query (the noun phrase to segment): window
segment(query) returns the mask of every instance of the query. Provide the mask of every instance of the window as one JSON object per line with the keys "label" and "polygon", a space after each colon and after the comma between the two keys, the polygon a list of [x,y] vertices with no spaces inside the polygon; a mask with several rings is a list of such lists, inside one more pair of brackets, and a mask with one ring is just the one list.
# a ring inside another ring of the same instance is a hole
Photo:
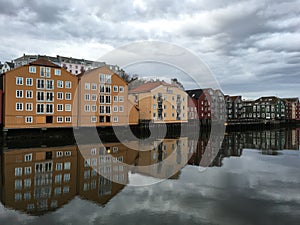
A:
{"label": "window", "polygon": [[48,114],[52,114],[54,111],[54,104],[46,104],[46,113]]}
{"label": "window", "polygon": [[45,87],[45,80],[41,79],[37,79],[37,84],[36,82],[37,88],[38,89],[44,89]]}
{"label": "window", "polygon": [[85,83],[85,90],[90,90],[90,83]]}
{"label": "window", "polygon": [[40,67],[40,76],[43,77],[45,76],[45,67]]}
{"label": "window", "polygon": [[54,80],[46,80],[46,89],[49,90],[53,90],[54,88]]}
{"label": "window", "polygon": [[16,111],[23,111],[23,103],[16,103]]}
{"label": "window", "polygon": [[71,100],[71,93],[66,93],[65,96],[65,100]]}
{"label": "window", "polygon": [[46,101],[49,102],[53,102],[54,100],[54,93],[52,92],[46,92]]}
{"label": "window", "polygon": [[105,98],[106,104],[110,104],[111,102],[111,96],[105,96]]}
{"label": "window", "polygon": [[118,117],[116,116],[113,117],[113,122],[118,122]]}
{"label": "window", "polygon": [[97,84],[93,83],[92,84],[92,90],[97,90]]}
{"label": "window", "polygon": [[54,194],[56,195],[60,195],[61,193],[61,187],[56,187],[54,190]]}
{"label": "window", "polygon": [[69,186],[65,186],[64,188],[63,186],[63,193],[69,193],[70,189]]}
{"label": "window", "polygon": [[111,92],[111,86],[110,85],[106,85],[105,88],[106,93],[110,94]]}
{"label": "window", "polygon": [[31,78],[26,78],[26,86],[33,86],[33,79]]}
{"label": "window", "polygon": [[[22,200],[22,194],[20,193],[16,193],[15,196],[15,201],[19,201]],[[17,189],[21,189],[19,187],[17,188],[16,183],[15,184],[15,189]]]}
{"label": "window", "polygon": [[90,105],[85,105],[84,108],[85,112],[90,112]]}
{"label": "window", "polygon": [[156,104],[153,104],[153,109],[156,109]]}
{"label": "window", "polygon": [[104,93],[105,91],[105,85],[100,84],[99,87],[99,89],[100,93]]}
{"label": "window", "polygon": [[100,74],[99,79],[100,83],[105,83],[105,75],[104,74]]}
{"label": "window", "polygon": [[23,90],[16,90],[16,98],[23,98]]}
{"label": "window", "polygon": [[113,147],[113,153],[117,153],[118,151],[118,147]]}
{"label": "window", "polygon": [[24,187],[26,188],[30,188],[31,186],[31,179],[24,179]]}
{"label": "window", "polygon": [[120,92],[124,92],[124,86],[120,86],[119,89]]}
{"label": "window", "polygon": [[36,107],[37,114],[43,114],[44,112],[44,104],[37,104]]}
{"label": "window", "polygon": [[104,106],[100,106],[99,108],[99,112],[100,114],[104,114],[105,112],[105,107]]}
{"label": "window", "polygon": [[56,163],[56,171],[61,171],[62,169],[62,163]]}
{"label": "window", "polygon": [[106,83],[110,84],[111,82],[111,75],[106,75],[105,79],[106,77]]}
{"label": "window", "polygon": [[124,102],[124,96],[119,96],[119,102]]}
{"label": "window", "polygon": [[37,97],[37,101],[44,101],[44,92],[42,92],[38,91],[36,97]]}
{"label": "window", "polygon": [[26,162],[32,161],[32,153],[28,154],[25,154],[24,159],[25,163]]}
{"label": "window", "polygon": [[71,111],[71,104],[65,104],[65,111]]}
{"label": "window", "polygon": [[31,98],[29,99],[33,98],[33,91],[30,90],[26,90],[26,98]]}
{"label": "window", "polygon": [[65,122],[70,123],[71,122],[71,118],[72,117],[68,116],[66,117],[65,118]]}
{"label": "window", "polygon": [[59,69],[55,69],[54,71],[54,75],[59,76],[61,75],[61,70]]}
{"label": "window", "polygon": [[46,68],[46,77],[49,78],[51,77],[51,68],[47,67]]}
{"label": "window", "polygon": [[110,106],[106,106],[106,113],[109,114],[111,113],[111,107]]}
{"label": "window", "polygon": [[63,81],[59,80],[57,80],[57,88],[63,88]]}
{"label": "window", "polygon": [[24,170],[24,174],[26,175],[30,175],[31,173],[31,167],[25,167]]}
{"label": "window", "polygon": [[57,118],[57,122],[60,123],[64,122],[63,121],[63,117],[62,116],[58,116]]}
{"label": "window", "polygon": [[96,120],[96,116],[92,116],[91,118],[91,122],[96,122],[97,118]]}
{"label": "window", "polygon": [[85,101],[90,101],[90,94],[85,94]]}
{"label": "window", "polygon": [[32,111],[33,109],[33,104],[31,103],[26,103],[26,111]]}
{"label": "window", "polygon": [[119,106],[119,112],[124,112],[124,107],[123,106]]}
{"label": "window", "polygon": [[71,168],[71,163],[69,162],[65,162],[64,165],[64,170],[70,170]]}
{"label": "window", "polygon": [[25,118],[25,122],[28,123],[32,123],[33,121],[33,117],[31,116],[26,116]]}
{"label": "window", "polygon": [[15,176],[22,176],[22,168],[20,167],[16,168],[15,169]]}
{"label": "window", "polygon": [[22,189],[22,180],[15,180],[15,190]]}
{"label": "window", "polygon": [[36,73],[36,67],[34,66],[30,66],[29,69],[29,73]]}
{"label": "window", "polygon": [[57,111],[63,111],[63,104],[57,104]]}
{"label": "window", "polygon": [[23,85],[23,77],[16,77],[16,85]]}
{"label": "window", "polygon": [[118,106],[114,106],[113,108],[113,112],[118,112]]}
{"label": "window", "polygon": [[56,153],[56,157],[59,158],[59,157],[63,157],[63,155],[64,155],[62,151],[57,151]]}
{"label": "window", "polygon": [[65,156],[71,156],[71,151],[66,151],[65,154]]}
{"label": "window", "polygon": [[97,110],[97,106],[96,105],[92,105],[91,107],[91,111],[94,112],[98,111]]}
{"label": "window", "polygon": [[57,99],[59,100],[63,100],[63,92],[57,92]]}
{"label": "window", "polygon": [[96,94],[92,94],[92,101],[96,101],[97,99],[97,95]]}
{"label": "window", "polygon": [[66,174],[64,174],[64,182],[69,182],[70,180],[70,174],[68,173]]}
{"label": "window", "polygon": [[105,102],[105,96],[101,95],[100,94],[99,101],[99,102],[104,104]]}
{"label": "window", "polygon": [[55,183],[57,184],[61,184],[62,180],[62,174],[59,174],[55,176]]}
{"label": "window", "polygon": [[118,96],[114,96],[113,100],[114,102],[118,102]]}
{"label": "window", "polygon": [[113,91],[116,92],[118,92],[118,86],[114,85],[113,87]]}
{"label": "window", "polygon": [[65,88],[66,88],[70,89],[71,87],[71,81],[65,81]]}

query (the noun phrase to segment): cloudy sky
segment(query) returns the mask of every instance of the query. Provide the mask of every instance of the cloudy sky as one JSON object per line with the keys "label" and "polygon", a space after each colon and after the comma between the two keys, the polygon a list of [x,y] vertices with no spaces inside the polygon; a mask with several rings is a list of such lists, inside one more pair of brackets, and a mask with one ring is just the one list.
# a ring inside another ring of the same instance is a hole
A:
{"label": "cloudy sky", "polygon": [[166,0],[155,1],[151,0],[121,0],[113,1],[109,0],[93,1],[62,1],[58,3],[54,1],[14,0],[0,0],[0,26],[1,31],[0,60],[3,62],[20,56],[24,53],[35,54],[62,55],[96,60],[113,49],[135,41],[148,40],[155,40],[169,42],[185,48],[193,52],[207,64],[215,75],[223,91],[227,94],[241,94],[248,98],[254,98],[260,95],[299,96],[300,72],[300,0],[227,0],[219,1],[197,0],[184,0],[180,1]]}

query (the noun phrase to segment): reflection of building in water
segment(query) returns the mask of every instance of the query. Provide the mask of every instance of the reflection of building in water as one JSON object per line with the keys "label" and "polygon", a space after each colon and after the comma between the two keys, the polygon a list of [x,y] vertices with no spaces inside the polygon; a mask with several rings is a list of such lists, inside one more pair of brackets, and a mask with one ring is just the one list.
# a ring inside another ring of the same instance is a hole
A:
{"label": "reflection of building in water", "polygon": [[[119,192],[120,192],[129,181],[128,172],[141,174],[152,176],[168,178],[173,175],[172,179],[178,179],[179,174],[178,171],[185,165],[187,158],[187,138],[181,138],[179,139],[170,139],[153,141],[147,146],[140,144],[143,142],[113,143],[107,143],[103,145],[80,145],[80,153],[77,146],[49,147],[4,150],[1,155],[1,201],[7,207],[26,212],[35,215],[43,214],[49,211],[53,211],[70,201],[77,195],[85,199],[104,205]],[[126,145],[134,149],[144,149],[149,146],[150,151],[138,151],[130,149]],[[158,164],[165,160],[166,164]],[[149,165],[146,170],[145,165]],[[135,166],[140,166],[137,170]]]}
{"label": "reflection of building in water", "polygon": [[84,198],[104,205],[124,187],[128,182],[128,168],[126,165],[133,165],[137,156],[137,151],[132,150],[121,143],[107,143],[109,144],[81,145],[79,146],[81,153],[78,158],[78,194]]}
{"label": "reflection of building in water", "polygon": [[179,170],[185,166],[188,160],[189,153],[188,152],[188,138],[183,137],[176,139],[167,139],[154,141],[154,145],[153,143],[152,146],[144,146],[141,144],[139,148],[142,149],[150,149],[145,151],[139,151],[137,159],[137,168],[135,168],[135,172],[151,176],[158,178],[168,178],[176,174]]}
{"label": "reflection of building in water", "polygon": [[75,146],[65,146],[67,147],[44,148],[18,149],[3,151],[1,163],[3,166],[2,190],[1,199],[4,205],[19,210],[26,211],[33,214],[41,214],[47,211],[52,211],[66,203],[76,195],[76,185],[77,151]]}

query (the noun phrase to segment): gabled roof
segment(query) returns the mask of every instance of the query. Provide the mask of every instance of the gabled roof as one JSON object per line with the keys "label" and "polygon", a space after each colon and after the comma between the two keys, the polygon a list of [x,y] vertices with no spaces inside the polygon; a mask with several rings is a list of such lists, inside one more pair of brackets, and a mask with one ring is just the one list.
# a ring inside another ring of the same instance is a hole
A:
{"label": "gabled roof", "polygon": [[162,85],[164,86],[177,87],[175,86],[170,84],[163,81],[156,81],[154,82],[148,82],[141,85],[129,91],[129,93],[142,93],[149,92],[155,88],[156,88]]}
{"label": "gabled roof", "polygon": [[47,59],[43,57],[41,57],[39,58],[35,61],[29,63],[29,65],[44,66],[58,68],[62,68],[56,64],[53,63]]}
{"label": "gabled roof", "polygon": [[262,97],[256,100],[255,102],[266,102],[274,104],[276,104],[279,99],[278,97],[274,96],[265,96],[267,97]]}
{"label": "gabled roof", "polygon": [[14,63],[12,62],[5,62],[12,70],[14,67]]}
{"label": "gabled roof", "polygon": [[200,99],[199,98],[203,93],[203,89],[196,89],[192,90],[188,90],[186,91],[188,95],[192,98],[196,99]]}

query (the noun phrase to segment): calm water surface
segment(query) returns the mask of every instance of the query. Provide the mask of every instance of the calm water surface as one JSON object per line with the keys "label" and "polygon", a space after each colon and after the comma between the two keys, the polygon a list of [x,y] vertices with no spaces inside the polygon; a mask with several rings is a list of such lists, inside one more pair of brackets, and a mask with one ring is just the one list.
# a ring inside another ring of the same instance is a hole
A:
{"label": "calm water surface", "polygon": [[[56,147],[4,148],[1,154],[1,189],[0,224],[140,224],[274,224],[299,224],[300,212],[300,178],[299,129],[285,130],[278,130],[232,133],[226,134],[220,150],[207,169],[201,166],[203,155],[209,150],[207,135],[203,135],[199,140],[193,140],[186,138],[170,138],[163,141],[155,140],[151,151],[140,153],[128,149],[119,143],[106,143],[104,149],[98,146],[89,145],[85,146],[88,153],[98,157],[83,158],[76,145],[69,145]],[[187,159],[189,163],[176,173],[169,179],[156,184],[140,187],[125,185],[118,183],[130,183],[135,180],[147,180],[150,173],[167,174],[175,171],[173,166],[157,167],[152,171],[134,171],[106,158],[99,158],[98,152],[104,151],[109,155],[113,156],[119,161],[133,165],[149,165],[163,160],[175,152],[174,163],[179,165]],[[111,179],[119,182],[112,182],[96,173],[92,167],[93,163],[103,169],[102,173],[108,173]],[[192,152],[192,146],[197,146]]]}

